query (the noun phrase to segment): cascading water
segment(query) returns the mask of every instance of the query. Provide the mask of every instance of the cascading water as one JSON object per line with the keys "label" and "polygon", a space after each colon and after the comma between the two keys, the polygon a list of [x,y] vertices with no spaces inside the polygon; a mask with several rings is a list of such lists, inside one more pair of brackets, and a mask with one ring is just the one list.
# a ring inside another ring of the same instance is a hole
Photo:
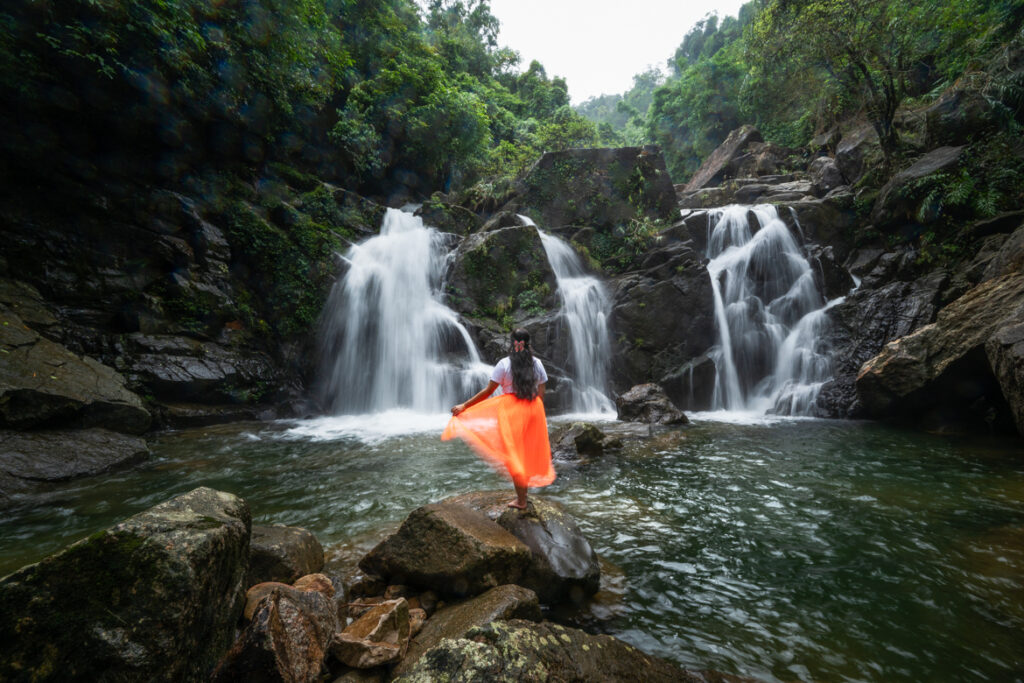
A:
{"label": "cascading water", "polygon": [[380,234],[350,248],[344,257],[350,268],[333,288],[325,309],[321,339],[323,399],[334,414],[372,413],[401,408],[427,413],[440,413],[477,392],[487,382],[490,367],[482,363],[471,337],[454,312],[440,301],[439,291],[452,237],[425,226],[420,218],[395,209],[387,209]]}
{"label": "cascading water", "polygon": [[717,369],[712,409],[790,415],[809,415],[821,386],[831,377],[833,365],[823,335],[827,322],[826,301],[815,285],[814,272],[793,236],[772,205],[724,207],[709,218],[708,269],[712,284],[719,344],[710,352]]}
{"label": "cascading water", "polygon": [[604,392],[607,385],[607,366],[610,356],[610,345],[607,323],[611,303],[600,280],[586,273],[576,252],[569,244],[555,236],[538,230],[549,262],[555,275],[562,306],[562,314],[568,328],[570,348],[570,369],[573,373],[572,408],[575,413],[607,413],[615,411],[615,406]]}

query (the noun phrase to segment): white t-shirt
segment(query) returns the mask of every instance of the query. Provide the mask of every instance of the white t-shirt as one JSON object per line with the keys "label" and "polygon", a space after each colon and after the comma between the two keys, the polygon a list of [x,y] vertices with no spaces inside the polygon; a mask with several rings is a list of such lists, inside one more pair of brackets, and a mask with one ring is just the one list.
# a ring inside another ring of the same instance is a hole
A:
{"label": "white t-shirt", "polygon": [[[501,392],[497,395],[514,393],[512,380],[511,363],[510,357],[505,357],[496,364],[492,372],[491,380],[500,385]],[[541,361],[534,355],[534,371],[537,385],[547,382],[548,377]]]}

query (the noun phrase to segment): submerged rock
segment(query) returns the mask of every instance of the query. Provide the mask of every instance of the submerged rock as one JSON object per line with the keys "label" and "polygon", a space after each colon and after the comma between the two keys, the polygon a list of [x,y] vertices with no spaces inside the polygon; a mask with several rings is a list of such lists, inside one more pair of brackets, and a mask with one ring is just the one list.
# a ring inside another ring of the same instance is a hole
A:
{"label": "submerged rock", "polygon": [[339,627],[336,609],[330,598],[317,590],[304,591],[277,583],[259,602],[248,624],[218,667],[212,678],[217,683],[237,682],[242,683],[312,683],[319,680],[332,637]]}
{"label": "submerged rock", "polygon": [[659,385],[652,383],[647,383],[634,386],[615,400],[618,410],[618,419],[625,421],[644,422],[652,424],[670,425],[685,424],[689,422],[686,416],[674,405],[665,392]]}
{"label": "submerged rock", "polygon": [[543,603],[548,604],[568,601],[579,603],[599,589],[600,579],[600,566],[597,555],[571,515],[561,505],[535,495],[529,496],[529,506],[526,512],[508,508],[509,492],[475,492],[446,499],[443,503],[467,506],[486,515],[528,547],[530,558],[520,578],[510,582],[532,589]]}
{"label": "submerged rock", "polygon": [[553,453],[564,457],[573,458],[584,456],[599,456],[603,455],[607,444],[609,444],[609,437],[597,427],[591,423],[575,422],[570,425],[560,428],[551,436],[551,445]]}
{"label": "submerged rock", "polygon": [[243,583],[248,557],[250,514],[245,501],[233,495],[203,487],[165,502],[76,543],[37,564],[30,565],[0,580],[0,679],[46,681],[87,680],[148,680],[156,681],[205,680],[233,639],[235,624],[243,609]]}
{"label": "submerged rock", "polygon": [[0,477],[6,475],[23,483],[67,480],[97,474],[144,459],[150,452],[145,440],[137,436],[122,434],[103,429],[49,430],[20,432],[0,431]]}
{"label": "submerged rock", "polygon": [[499,585],[518,582],[531,559],[530,549],[514,536],[479,511],[450,500],[431,504],[413,510],[397,531],[379,544],[360,560],[359,567],[368,573],[386,578],[393,584],[406,584],[432,589],[444,594],[460,596],[475,595]]}
{"label": "submerged rock", "polygon": [[280,525],[270,526],[253,526],[250,547],[250,559],[247,580],[249,586],[264,582],[275,581],[290,583],[306,575],[315,574],[324,567],[324,550],[313,533],[303,528]]}
{"label": "submerged rock", "polygon": [[643,681],[647,683],[706,683],[709,679],[702,674],[687,671],[665,660],[648,655],[621,641],[607,635],[591,635],[579,630],[545,622],[540,624],[515,619],[507,621],[495,621],[485,626],[473,628],[461,638],[444,640],[423,655],[411,669],[395,680],[404,683],[425,683],[442,680],[507,682],[556,680],[565,682],[616,681]]}
{"label": "submerged rock", "polygon": [[537,596],[533,591],[516,585],[505,585],[496,587],[480,595],[458,604],[442,608],[426,623],[422,631],[412,639],[407,654],[391,673],[397,678],[410,671],[423,654],[445,639],[460,639],[472,628],[486,625],[498,620],[521,619],[538,622],[543,619]]}

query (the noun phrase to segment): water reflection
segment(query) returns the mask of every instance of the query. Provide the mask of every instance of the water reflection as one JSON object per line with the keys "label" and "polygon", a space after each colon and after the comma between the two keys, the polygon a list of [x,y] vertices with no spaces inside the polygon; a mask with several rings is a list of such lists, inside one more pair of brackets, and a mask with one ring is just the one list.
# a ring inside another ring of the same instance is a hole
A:
{"label": "water reflection", "polygon": [[[703,414],[691,428],[642,438],[627,430],[622,452],[578,463],[557,462],[560,478],[544,493],[569,507],[603,559],[607,576],[600,602],[579,620],[588,628],[612,633],[638,646],[692,668],[709,668],[772,680],[971,681],[1020,679],[1024,671],[1024,467],[1017,442],[950,440],[859,423],[777,419],[768,424],[711,421]],[[334,556],[351,560],[416,506],[453,494],[507,485],[459,443],[441,444],[433,433],[373,437],[357,430],[314,439],[315,424],[213,428],[160,436],[150,462],[100,480],[53,486],[47,506],[9,511],[0,525],[0,574],[140,510],[201,484],[234,492],[249,500],[256,522],[295,524],[314,530]]]}

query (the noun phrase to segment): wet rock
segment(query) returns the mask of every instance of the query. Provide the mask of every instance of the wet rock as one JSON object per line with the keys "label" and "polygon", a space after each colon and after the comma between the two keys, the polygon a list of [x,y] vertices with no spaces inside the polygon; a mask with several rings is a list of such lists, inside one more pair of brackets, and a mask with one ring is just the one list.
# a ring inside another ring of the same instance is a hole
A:
{"label": "wet rock", "polygon": [[656,146],[596,149],[573,149],[545,153],[524,176],[519,194],[503,209],[530,215],[541,227],[572,226],[590,226],[601,232],[607,232],[640,216],[671,221],[677,216],[676,196],[663,157]]}
{"label": "wet rock", "polygon": [[583,456],[593,456],[598,457],[604,454],[605,443],[607,435],[591,423],[576,422],[561,428],[551,437],[552,452],[563,457],[575,458]]}
{"label": "wet rock", "polygon": [[[948,280],[948,274],[942,270],[923,274],[913,280],[895,280],[875,288],[867,287],[867,277],[859,290],[849,295],[843,303],[828,309],[829,321],[828,343],[833,347],[834,378],[823,386],[816,403],[823,416],[836,417],[863,417],[864,413],[855,388],[855,381],[862,365],[881,351],[885,344],[934,321],[939,309],[941,292]],[[873,262],[877,264],[883,254],[877,253]],[[881,267],[889,272],[896,273],[896,268]],[[864,268],[870,268],[872,261],[869,257]]]}
{"label": "wet rock", "polygon": [[123,377],[115,371],[91,358],[77,356],[61,345],[43,338],[10,310],[0,311],[0,362],[0,427],[23,429],[45,427],[99,427],[125,433],[140,434],[149,428],[151,417],[138,396],[127,389]]}
{"label": "wet rock", "polygon": [[253,682],[312,683],[319,680],[332,637],[339,627],[336,609],[328,597],[317,591],[304,591],[278,584],[271,589],[259,602],[248,624],[217,668],[212,678],[217,683],[236,682]]}
{"label": "wet rock", "polygon": [[1009,405],[1013,419],[1019,434],[1024,437],[1024,321],[1018,315],[1016,319],[1005,325],[987,340],[985,348],[987,358],[1004,397]]}
{"label": "wet rock", "polygon": [[610,282],[612,306],[609,322],[612,344],[612,355],[616,360],[611,369],[612,387],[620,391],[639,383],[652,381],[677,368],[686,361],[702,354],[715,342],[713,291],[704,258],[686,245],[678,244],[667,247],[665,253],[671,257],[652,269],[623,275]]}
{"label": "wet rock", "polygon": [[533,495],[529,497],[529,507],[525,512],[508,508],[509,496],[508,492],[475,492],[446,499],[443,503],[454,505],[463,505],[486,515],[529,548],[530,558],[520,577],[510,582],[532,589],[543,603],[550,604],[569,601],[579,603],[598,590],[600,582],[600,566],[595,552],[571,515],[561,506],[549,500]]}
{"label": "wet rock", "polygon": [[511,211],[499,211],[489,218],[482,226],[481,231],[487,232],[510,227],[527,227],[532,224],[519,215]]}
{"label": "wet rock", "polygon": [[463,235],[467,235],[480,229],[482,221],[478,215],[466,208],[443,200],[435,194],[414,213],[423,219],[425,225],[436,228],[442,231]]}
{"label": "wet rock", "polygon": [[200,487],[147,510],[0,580],[0,680],[205,680],[234,637],[234,626],[243,608],[243,581],[247,560],[250,519],[249,507],[237,496]]}
{"label": "wet rock", "polygon": [[808,172],[813,191],[817,196],[823,196],[833,189],[848,184],[835,160],[824,155],[813,160],[808,168]]}
{"label": "wet rock", "polygon": [[729,186],[716,186],[712,187],[706,187],[688,191],[679,192],[678,206],[682,209],[705,209],[723,206],[734,202],[736,188]]}
{"label": "wet rock", "polygon": [[893,176],[880,190],[872,210],[870,220],[877,227],[882,228],[900,222],[913,222],[918,209],[919,199],[906,192],[906,188],[912,183],[933,174],[955,167],[959,162],[963,147],[940,147],[929,152],[909,167]]}
{"label": "wet rock", "polygon": [[[150,452],[145,440],[140,437],[122,434],[101,429],[83,430],[49,430],[24,432],[0,431],[0,488],[9,494],[31,489],[39,482],[60,481],[95,475],[145,459]],[[0,508],[4,504],[0,498]]]}
{"label": "wet rock", "polygon": [[361,669],[368,669],[395,662],[404,657],[409,647],[410,633],[410,620],[407,600],[401,599],[384,602],[365,613],[341,632],[334,635],[330,648],[331,654],[346,665]]}
{"label": "wet rock", "polygon": [[708,157],[686,185],[683,191],[690,192],[719,184],[725,179],[729,166],[740,153],[744,149],[752,142],[762,142],[763,138],[757,129],[749,125],[745,125],[740,128],[730,132],[725,141]]}
{"label": "wet rock", "polygon": [[941,310],[934,323],[887,344],[880,354],[863,364],[856,381],[857,393],[869,415],[879,417],[903,417],[933,428],[1005,430],[1012,424],[1008,406],[985,354],[985,345],[995,333],[1024,314],[1024,274],[1013,273],[984,282]]}
{"label": "wet rock", "polygon": [[487,625],[498,620],[519,619],[538,622],[543,619],[537,596],[533,591],[516,585],[505,585],[496,587],[476,597],[438,611],[425,625],[422,631],[411,640],[406,657],[392,670],[393,677],[401,677],[411,670],[423,654],[445,639],[462,639],[470,629]]}
{"label": "wet rock", "polygon": [[854,282],[848,270],[840,263],[835,254],[835,250],[830,246],[823,247],[816,244],[808,244],[806,248],[808,260],[815,272],[815,279],[818,290],[829,300],[846,295],[854,286]]}
{"label": "wet rock", "polygon": [[5,307],[9,309],[16,315],[30,328],[56,341],[51,333],[57,326],[58,322],[52,313],[37,289],[26,283],[15,280],[0,278],[0,307]]}
{"label": "wet rock", "polygon": [[447,282],[446,291],[449,305],[465,315],[473,317],[497,317],[501,315],[512,315],[517,322],[555,308],[557,284],[536,228],[529,226],[503,228],[472,234],[463,241],[456,253]]}
{"label": "wet rock", "polygon": [[658,382],[674,405],[681,406],[683,410],[699,411],[709,410],[712,406],[712,402],[717,372],[717,368],[713,360],[707,354],[703,354],[682,365],[677,369],[663,376]]}
{"label": "wet rock", "polygon": [[607,635],[590,635],[582,631],[545,622],[538,624],[517,619],[505,621],[495,621],[485,626],[470,629],[463,638],[444,640],[423,655],[413,667],[395,680],[404,683],[424,683],[442,680],[459,681],[485,680],[500,683],[505,682],[558,680],[567,682],[608,681],[643,681],[647,683],[705,683],[708,679],[701,673],[686,671],[667,661],[650,656],[623,642]]}
{"label": "wet rock", "polygon": [[[261,391],[262,387],[280,380],[280,374],[269,357],[259,352],[225,348],[218,344],[176,335],[150,335],[134,333],[126,337],[127,353],[123,359],[122,369],[134,384],[167,402],[196,402],[206,404],[231,403],[244,403],[250,393]],[[235,404],[231,409],[240,410]]]}
{"label": "wet rock", "polygon": [[618,412],[618,419],[625,421],[644,422],[653,424],[672,425],[689,423],[687,417],[674,405],[665,392],[659,385],[652,383],[648,383],[635,386],[615,399]]}
{"label": "wet rock", "polygon": [[393,583],[409,584],[435,590],[443,594],[462,596],[478,594],[497,585],[517,583],[530,560],[530,549],[514,536],[479,511],[450,501],[444,501],[417,508],[407,517],[397,532],[380,543],[358,563],[360,568],[368,573],[387,578]]}
{"label": "wet rock", "polygon": [[247,578],[249,585],[270,581],[292,583],[301,577],[319,572],[324,567],[324,551],[314,534],[303,528],[280,525],[253,526],[250,548],[249,572]]}

